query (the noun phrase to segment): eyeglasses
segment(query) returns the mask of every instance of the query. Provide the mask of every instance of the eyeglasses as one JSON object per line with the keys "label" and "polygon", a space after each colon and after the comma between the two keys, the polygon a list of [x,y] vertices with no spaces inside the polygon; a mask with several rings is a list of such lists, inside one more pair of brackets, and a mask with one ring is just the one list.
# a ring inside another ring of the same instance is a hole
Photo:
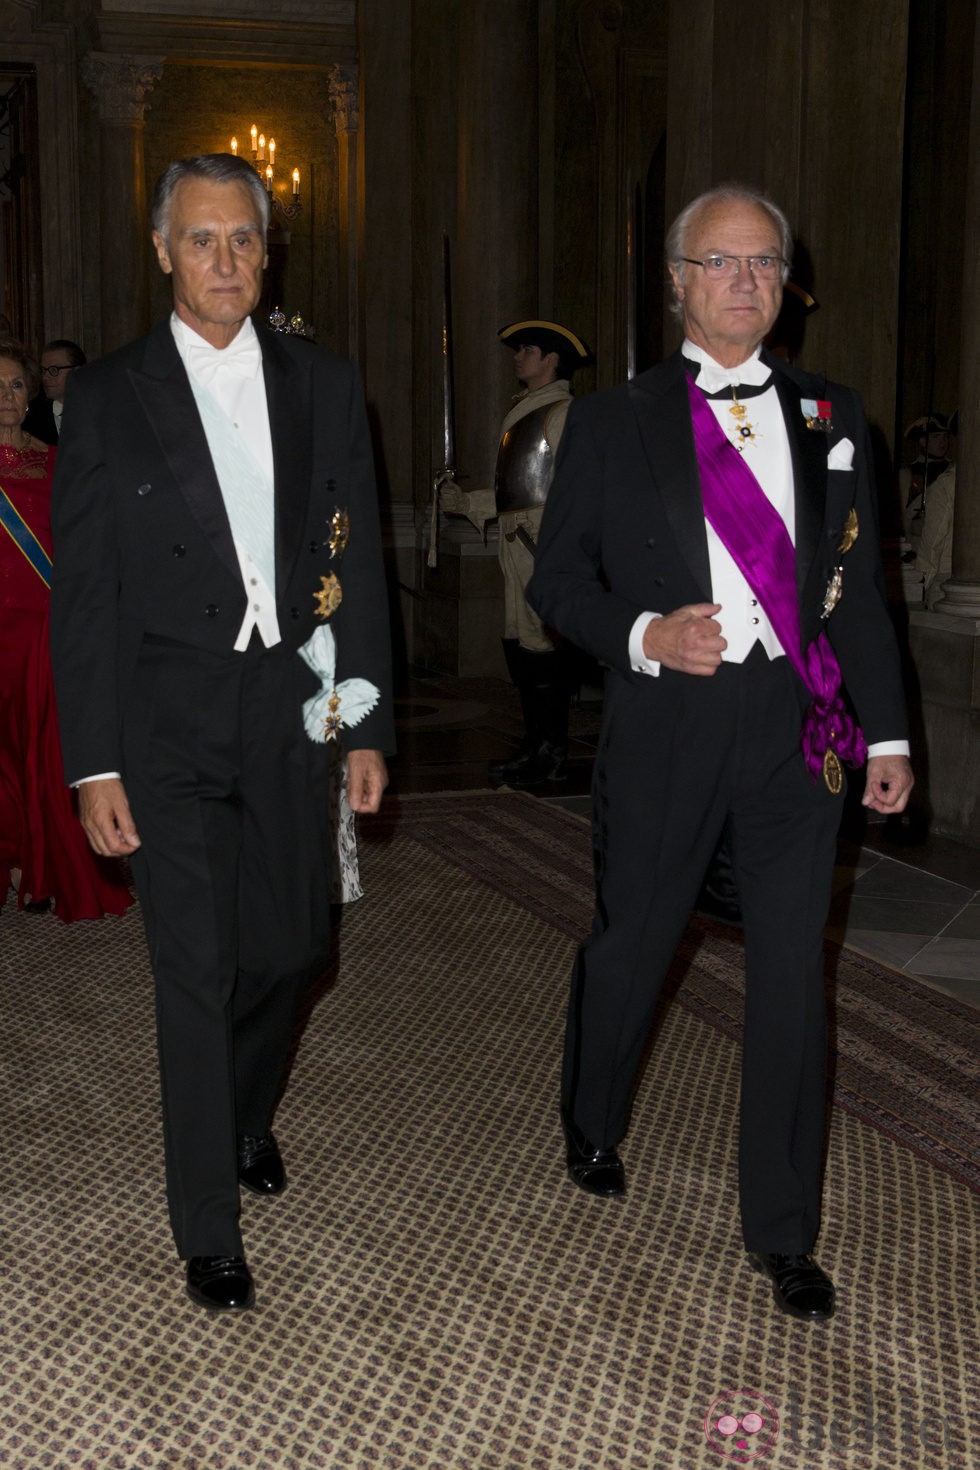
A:
{"label": "eyeglasses", "polygon": [[749,257],[737,257],[733,255],[714,253],[700,259],[681,257],[684,262],[701,266],[708,278],[723,280],[739,275],[742,261],[746,264],[753,278],[762,279],[774,279],[788,263],[779,255],[760,255]]}
{"label": "eyeglasses", "polygon": [[42,366],[39,371],[46,376],[55,377],[60,373],[72,371],[75,365],[70,364],[64,365],[56,365]]}

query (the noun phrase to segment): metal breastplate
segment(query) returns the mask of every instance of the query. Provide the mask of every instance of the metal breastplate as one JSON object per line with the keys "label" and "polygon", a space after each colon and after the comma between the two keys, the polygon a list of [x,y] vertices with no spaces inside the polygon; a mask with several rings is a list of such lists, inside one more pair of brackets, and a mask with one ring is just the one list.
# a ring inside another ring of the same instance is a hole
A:
{"label": "metal breastplate", "polygon": [[555,404],[551,403],[526,414],[507,430],[501,440],[497,455],[495,481],[496,506],[498,513],[527,509],[545,503],[554,473],[554,457],[547,441],[545,427],[548,414]]}

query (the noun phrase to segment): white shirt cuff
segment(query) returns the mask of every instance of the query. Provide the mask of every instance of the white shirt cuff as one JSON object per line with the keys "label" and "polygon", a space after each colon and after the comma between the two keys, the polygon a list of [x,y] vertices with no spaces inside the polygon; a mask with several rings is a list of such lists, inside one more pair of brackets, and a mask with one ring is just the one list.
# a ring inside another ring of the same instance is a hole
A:
{"label": "white shirt cuff", "polygon": [[82,785],[99,780],[112,779],[121,779],[121,773],[112,771],[82,778],[72,784],[72,789],[76,789]]}
{"label": "white shirt cuff", "polygon": [[876,756],[897,755],[910,756],[910,745],[908,741],[902,740],[875,742],[868,746],[868,754],[869,758]]}
{"label": "white shirt cuff", "polygon": [[628,649],[631,669],[635,672],[659,676],[661,666],[659,661],[648,659],[643,651],[643,639],[645,631],[651,622],[664,616],[658,613],[643,612],[638,616],[631,629]]}

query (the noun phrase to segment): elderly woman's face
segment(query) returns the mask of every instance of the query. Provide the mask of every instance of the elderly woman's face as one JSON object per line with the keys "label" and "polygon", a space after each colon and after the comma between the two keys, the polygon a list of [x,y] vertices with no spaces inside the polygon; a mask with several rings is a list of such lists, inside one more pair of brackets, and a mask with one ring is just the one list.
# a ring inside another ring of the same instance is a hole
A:
{"label": "elderly woman's face", "polygon": [[0,429],[18,428],[26,414],[29,400],[28,385],[23,371],[19,363],[9,357],[0,357]]}

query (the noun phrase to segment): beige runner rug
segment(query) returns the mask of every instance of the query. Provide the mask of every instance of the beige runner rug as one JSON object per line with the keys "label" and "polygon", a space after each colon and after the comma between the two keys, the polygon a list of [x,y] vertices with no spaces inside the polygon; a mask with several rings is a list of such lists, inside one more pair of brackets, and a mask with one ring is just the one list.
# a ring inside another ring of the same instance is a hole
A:
{"label": "beige runner rug", "polygon": [[[738,936],[694,929],[688,968],[655,1042],[624,1151],[630,1186],[626,1203],[592,1201],[564,1179],[555,1092],[566,981],[577,933],[587,925],[588,829],[523,797],[479,794],[403,799],[361,844],[365,898],[342,914],[335,975],[316,994],[277,1123],[291,1184],[279,1201],[245,1200],[243,1220],[259,1305],[241,1318],[211,1318],[188,1303],[165,1218],[150,982],[138,916],[69,927],[7,908],[0,912],[2,1345],[0,1349],[0,1466],[115,1470],[348,1467],[358,1470],[576,1470],[722,1467],[756,1461],[780,1467],[951,1470],[976,1464],[980,1433],[976,1291],[978,1220],[962,1088],[968,1014],[952,1005],[950,1028],[929,1048],[946,1048],[946,1099],[930,1081],[924,1140],[838,1106],[833,1113],[820,1256],[839,1282],[840,1312],[832,1323],[812,1328],[776,1313],[765,1282],[747,1268],[738,1240],[734,1161],[738,1044],[728,1027],[682,999],[703,992],[727,1016],[725,971],[737,970]],[[906,1019],[863,993],[842,1002],[840,974],[836,1011],[860,1014],[859,1067],[878,1049],[892,1056],[890,1106],[916,1120],[921,1077],[902,1048]],[[874,1085],[848,1079],[858,1102]]]}

